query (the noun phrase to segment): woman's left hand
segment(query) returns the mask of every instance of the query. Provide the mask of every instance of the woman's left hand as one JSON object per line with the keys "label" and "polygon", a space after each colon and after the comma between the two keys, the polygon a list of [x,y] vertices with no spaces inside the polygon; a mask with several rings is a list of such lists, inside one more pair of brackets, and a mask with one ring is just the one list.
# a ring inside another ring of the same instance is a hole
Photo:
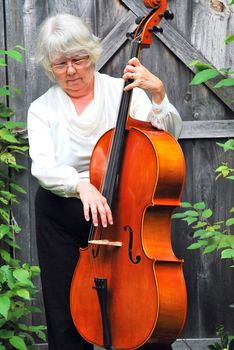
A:
{"label": "woman's left hand", "polygon": [[141,64],[139,60],[135,57],[130,59],[127,65],[124,70],[123,80],[128,80],[130,79],[134,81],[127,85],[124,90],[128,91],[136,87],[138,87],[150,93],[154,102],[160,104],[163,100],[165,96],[165,89],[162,81],[158,77],[153,74]]}

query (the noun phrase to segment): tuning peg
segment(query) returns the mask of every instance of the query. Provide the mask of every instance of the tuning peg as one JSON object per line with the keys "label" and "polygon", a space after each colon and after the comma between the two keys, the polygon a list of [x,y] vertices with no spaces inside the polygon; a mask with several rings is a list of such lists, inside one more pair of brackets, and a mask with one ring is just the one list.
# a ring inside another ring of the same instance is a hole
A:
{"label": "tuning peg", "polygon": [[140,23],[144,17],[145,16],[140,16],[136,18],[135,21],[135,22],[137,25],[140,24]]}
{"label": "tuning peg", "polygon": [[154,26],[154,27],[149,29],[150,32],[159,33],[161,33],[162,35],[163,31],[163,28],[158,26]]}
{"label": "tuning peg", "polygon": [[166,10],[162,16],[163,17],[167,20],[172,20],[174,18],[174,14],[169,10]]}

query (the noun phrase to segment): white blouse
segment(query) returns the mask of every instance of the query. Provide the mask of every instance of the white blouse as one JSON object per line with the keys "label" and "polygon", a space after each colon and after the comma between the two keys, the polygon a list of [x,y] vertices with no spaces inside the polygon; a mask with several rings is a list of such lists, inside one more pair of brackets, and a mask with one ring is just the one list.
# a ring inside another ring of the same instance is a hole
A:
{"label": "white blouse", "polygon": [[[89,164],[92,151],[96,143],[103,133],[115,126],[118,113],[118,109],[123,87],[123,80],[95,72],[94,95],[94,99],[79,116],[71,99],[58,85],[53,86],[43,95],[34,101],[31,105],[28,112],[28,130],[30,150],[30,156],[32,160],[32,175],[38,179],[41,186],[49,190],[58,195],[65,197],[77,197],[76,186],[80,180],[85,180],[89,181]],[[177,138],[181,131],[182,120],[175,108],[166,97],[160,105],[152,104],[144,91],[136,87],[133,92],[132,100],[130,108],[130,114],[133,118],[151,121],[152,125],[168,131]]]}

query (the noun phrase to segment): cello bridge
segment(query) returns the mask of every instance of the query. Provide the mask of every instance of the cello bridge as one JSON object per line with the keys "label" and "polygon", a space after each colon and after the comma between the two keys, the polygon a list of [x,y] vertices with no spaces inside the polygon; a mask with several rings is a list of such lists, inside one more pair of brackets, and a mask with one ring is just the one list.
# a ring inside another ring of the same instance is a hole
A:
{"label": "cello bridge", "polygon": [[91,244],[102,245],[111,246],[120,247],[122,246],[122,242],[118,241],[110,241],[105,239],[103,240],[89,240],[88,243]]}

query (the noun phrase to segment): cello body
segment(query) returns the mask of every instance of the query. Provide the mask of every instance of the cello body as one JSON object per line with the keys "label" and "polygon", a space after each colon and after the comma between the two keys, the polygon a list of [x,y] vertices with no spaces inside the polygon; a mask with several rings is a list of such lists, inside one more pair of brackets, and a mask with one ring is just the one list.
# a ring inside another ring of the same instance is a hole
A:
{"label": "cello body", "polygon": [[[118,181],[118,191],[114,198],[112,209],[114,224],[105,228],[97,227],[95,236],[102,237],[102,241],[118,242],[122,245],[100,245],[96,247],[91,243],[85,248],[80,249],[80,256],[72,281],[70,298],[73,321],[81,336],[89,342],[99,346],[112,347],[118,349],[136,349],[148,341],[170,344],[177,338],[183,328],[186,315],[186,289],[182,269],[182,261],[175,256],[171,247],[170,230],[171,214],[174,208],[180,205],[180,200],[185,174],[185,164],[182,151],[176,140],[167,132],[153,128],[150,123],[138,121],[129,118],[126,129],[126,138],[121,167],[121,171]],[[92,156],[90,170],[91,183],[101,190],[102,185],[108,162],[108,156],[112,141],[113,129],[102,136],[95,147]],[[100,303],[94,283],[94,279],[104,277],[107,281],[107,290],[105,310],[109,318],[111,345],[106,345],[103,339],[103,320]]]}

